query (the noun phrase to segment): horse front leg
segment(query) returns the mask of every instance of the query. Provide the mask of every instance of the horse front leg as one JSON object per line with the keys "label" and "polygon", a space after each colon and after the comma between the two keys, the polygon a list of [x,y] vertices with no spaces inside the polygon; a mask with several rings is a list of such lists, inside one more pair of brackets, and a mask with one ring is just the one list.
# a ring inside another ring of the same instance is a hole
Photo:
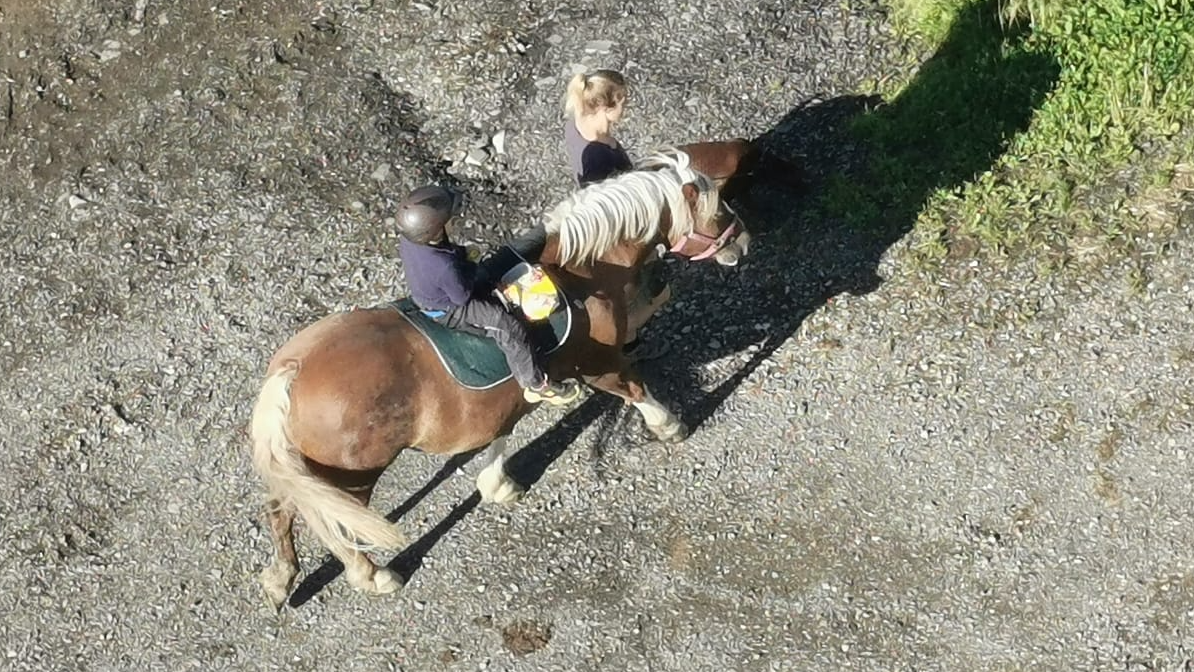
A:
{"label": "horse front leg", "polygon": [[642,415],[649,431],[661,441],[671,443],[679,443],[688,437],[688,428],[679,418],[653,396],[646,385],[636,373],[624,365],[619,371],[587,378],[586,382],[593,387],[619,397],[636,408]]}
{"label": "horse front leg", "polygon": [[487,503],[512,504],[520,500],[525,492],[525,488],[509,476],[506,471],[507,453],[509,444],[508,437],[504,436],[498,438],[489,445],[488,455],[490,461],[480,472],[476,478],[476,487],[481,496],[482,501]]}
{"label": "horse front leg", "polygon": [[636,339],[638,330],[642,328],[671,298],[672,294],[671,285],[667,284],[658,295],[645,302],[633,304],[628,313],[626,342],[631,342]]}

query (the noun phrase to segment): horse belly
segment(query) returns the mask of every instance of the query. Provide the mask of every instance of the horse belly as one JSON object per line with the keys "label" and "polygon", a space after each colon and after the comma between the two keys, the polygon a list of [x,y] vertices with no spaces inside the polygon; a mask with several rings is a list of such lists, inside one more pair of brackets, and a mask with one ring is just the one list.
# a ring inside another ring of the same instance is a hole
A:
{"label": "horse belly", "polygon": [[417,427],[412,445],[427,453],[451,455],[485,447],[501,436],[509,434],[515,425],[531,408],[522,398],[521,390],[515,382],[509,381],[488,390],[471,390],[461,386],[437,364],[426,368],[419,392]]}

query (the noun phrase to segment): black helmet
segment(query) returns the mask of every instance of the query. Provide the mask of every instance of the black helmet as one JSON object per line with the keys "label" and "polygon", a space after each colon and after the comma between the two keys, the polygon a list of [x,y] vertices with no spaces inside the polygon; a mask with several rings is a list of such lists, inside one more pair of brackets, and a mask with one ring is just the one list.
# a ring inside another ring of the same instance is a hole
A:
{"label": "black helmet", "polygon": [[459,213],[463,207],[463,194],[439,186],[431,185],[415,189],[398,207],[396,218],[401,234],[413,242],[425,244],[439,240],[448,221]]}

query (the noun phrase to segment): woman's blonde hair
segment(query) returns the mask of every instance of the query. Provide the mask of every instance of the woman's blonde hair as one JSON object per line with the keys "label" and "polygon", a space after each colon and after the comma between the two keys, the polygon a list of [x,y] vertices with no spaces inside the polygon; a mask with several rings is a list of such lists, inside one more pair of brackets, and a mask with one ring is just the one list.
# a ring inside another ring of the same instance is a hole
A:
{"label": "woman's blonde hair", "polygon": [[563,105],[566,114],[589,114],[601,108],[612,108],[623,102],[627,96],[626,80],[620,72],[607,69],[599,69],[588,73],[578,73],[569,81],[564,98]]}

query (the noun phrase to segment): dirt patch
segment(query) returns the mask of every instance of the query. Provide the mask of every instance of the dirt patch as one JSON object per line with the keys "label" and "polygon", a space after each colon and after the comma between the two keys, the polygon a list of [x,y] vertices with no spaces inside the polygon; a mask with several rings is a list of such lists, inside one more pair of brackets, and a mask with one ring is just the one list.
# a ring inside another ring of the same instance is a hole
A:
{"label": "dirt patch", "polygon": [[668,559],[668,564],[671,569],[675,571],[685,571],[691,567],[693,550],[690,538],[686,535],[681,535],[672,540],[669,546]]}
{"label": "dirt patch", "polygon": [[552,636],[551,626],[547,626],[531,621],[517,621],[503,628],[502,633],[504,646],[517,656],[524,656],[546,647]]}
{"label": "dirt patch", "polygon": [[1111,430],[1097,446],[1096,453],[1100,463],[1104,464],[1114,459],[1124,438],[1121,430],[1117,428]]}

